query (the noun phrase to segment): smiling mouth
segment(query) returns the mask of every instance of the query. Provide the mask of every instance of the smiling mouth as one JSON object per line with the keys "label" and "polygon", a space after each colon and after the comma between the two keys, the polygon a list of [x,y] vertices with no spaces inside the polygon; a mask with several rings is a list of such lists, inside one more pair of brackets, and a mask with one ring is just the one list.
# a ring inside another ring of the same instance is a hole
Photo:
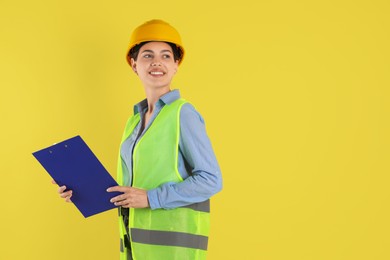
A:
{"label": "smiling mouth", "polygon": [[153,71],[149,72],[150,75],[157,76],[161,76],[165,74],[164,72],[158,71]]}

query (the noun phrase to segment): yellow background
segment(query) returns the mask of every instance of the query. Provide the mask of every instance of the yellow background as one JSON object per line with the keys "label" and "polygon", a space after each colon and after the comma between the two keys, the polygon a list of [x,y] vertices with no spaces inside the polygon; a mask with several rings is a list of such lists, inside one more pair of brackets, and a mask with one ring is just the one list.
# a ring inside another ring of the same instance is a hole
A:
{"label": "yellow background", "polygon": [[224,190],[212,199],[212,227],[209,248],[209,259],[319,260],[324,259],[390,259],[389,160],[390,152],[389,123],[390,101],[390,34],[389,1],[308,1],[178,1],[22,1],[0,0],[0,103],[1,115],[0,156],[1,160],[0,205],[0,259],[118,259],[117,212],[113,210],[85,220],[74,206],[59,199],[48,175],[33,157],[31,152],[78,134],[84,138],[114,177],[118,147],[126,119],[132,112],[132,106],[144,97],[142,86],[125,62],[125,52],[132,29],[147,20],[157,18],[167,20],[180,31],[187,51],[187,55],[172,88],[179,88],[183,96],[194,103],[203,116],[224,176]]}

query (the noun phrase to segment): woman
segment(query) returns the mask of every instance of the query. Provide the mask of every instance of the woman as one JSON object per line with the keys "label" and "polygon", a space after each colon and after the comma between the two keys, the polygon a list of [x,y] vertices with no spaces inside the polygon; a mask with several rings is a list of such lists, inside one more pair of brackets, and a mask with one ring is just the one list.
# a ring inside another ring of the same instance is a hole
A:
{"label": "woman", "polygon": [[[161,20],[151,20],[137,27],[132,34],[127,54],[127,61],[141,81],[147,98],[134,106],[134,114],[128,121],[123,135],[118,163],[118,173],[117,180],[120,186],[108,188],[108,192],[118,191],[124,194],[112,198],[111,202],[120,208],[121,259],[181,259],[205,259],[209,232],[209,198],[222,189],[222,179],[219,167],[205,130],[203,119],[190,103],[181,98],[178,90],[171,90],[171,82],[185,56],[179,33],[167,23]],[[60,196],[69,202],[73,191],[65,191],[66,187],[59,187]]]}

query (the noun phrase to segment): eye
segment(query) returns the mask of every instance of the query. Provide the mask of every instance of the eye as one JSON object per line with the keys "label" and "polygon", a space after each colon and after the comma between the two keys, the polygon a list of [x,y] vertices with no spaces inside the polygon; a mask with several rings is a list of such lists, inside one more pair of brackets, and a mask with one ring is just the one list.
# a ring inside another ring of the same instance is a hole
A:
{"label": "eye", "polygon": [[168,54],[164,54],[163,57],[165,59],[169,59],[172,57]]}
{"label": "eye", "polygon": [[142,56],[145,58],[152,58],[152,55],[150,54],[146,54]]}

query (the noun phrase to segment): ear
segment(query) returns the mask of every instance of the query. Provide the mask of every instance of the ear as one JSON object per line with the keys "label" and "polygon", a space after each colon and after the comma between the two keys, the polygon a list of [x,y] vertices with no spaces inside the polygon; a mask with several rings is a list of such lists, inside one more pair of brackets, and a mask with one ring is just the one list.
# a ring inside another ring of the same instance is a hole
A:
{"label": "ear", "polygon": [[177,59],[175,62],[174,73],[175,75],[178,69],[179,63],[179,62]]}
{"label": "ear", "polygon": [[133,70],[138,76],[137,70],[136,66],[137,68],[137,63],[136,62],[132,57],[130,62],[131,62],[132,71]]}

